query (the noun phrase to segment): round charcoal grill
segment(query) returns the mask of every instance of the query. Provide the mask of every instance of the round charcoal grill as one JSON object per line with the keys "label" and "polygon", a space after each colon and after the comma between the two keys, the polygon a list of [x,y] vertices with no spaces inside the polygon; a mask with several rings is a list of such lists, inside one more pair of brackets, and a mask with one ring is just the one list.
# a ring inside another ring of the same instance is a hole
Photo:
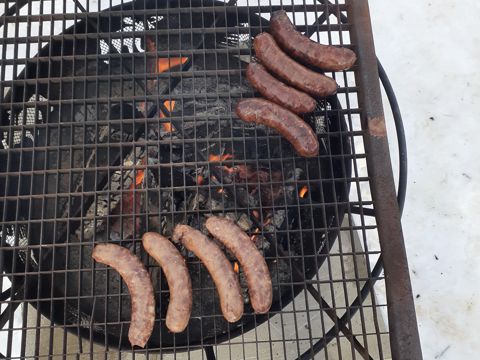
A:
{"label": "round charcoal grill", "polygon": [[[52,104],[40,108],[33,122],[42,126],[18,138],[20,145],[31,150],[32,158],[21,158],[14,162],[21,168],[42,172],[40,176],[33,176],[20,186],[26,195],[43,194],[31,203],[19,204],[19,218],[42,220],[25,227],[25,242],[35,246],[27,259],[40,272],[26,280],[26,298],[50,299],[33,305],[54,322],[72,326],[79,323],[94,324],[93,334],[89,327],[79,329],[81,335],[103,342],[129,347],[126,324],[131,317],[129,293],[114,271],[92,271],[91,251],[94,244],[107,241],[120,243],[147,259],[138,241],[144,231],[157,231],[170,236],[173,224],[184,223],[200,228],[208,213],[222,213],[241,221],[249,217],[254,209],[261,219],[274,223],[256,235],[253,224],[246,228],[264,250],[275,285],[272,315],[289,304],[304,287],[280,285],[292,281],[292,262],[300,266],[300,259],[278,259],[277,246],[304,257],[305,278],[310,279],[316,274],[324,258],[313,255],[325,253],[335,238],[345,210],[343,206],[331,205],[346,202],[349,186],[332,179],[350,178],[350,145],[338,100],[334,97],[322,101],[315,113],[305,119],[315,129],[322,142],[321,157],[307,160],[296,157],[289,145],[273,132],[245,125],[238,119],[230,119],[230,109],[240,97],[253,95],[241,72],[251,59],[245,51],[236,54],[228,49],[247,47],[251,40],[269,22],[246,11],[229,14],[213,14],[204,8],[199,12],[146,16],[117,16],[99,22],[98,29],[124,35],[119,39],[71,41],[64,39],[53,42],[41,50],[41,54],[64,55],[57,67],[54,62],[38,66],[39,77],[55,77],[58,82],[22,96]],[[157,314],[161,315],[149,343],[154,347],[221,342],[266,321],[267,316],[252,316],[253,311],[247,302],[245,317],[231,326],[222,318],[213,283],[202,265],[184,252],[189,260],[195,299],[189,330],[175,336],[166,329],[164,320],[168,298],[168,287],[154,262],[150,262],[157,298]],[[183,74],[179,66],[172,68],[167,77],[155,70],[156,56],[145,55],[154,46],[171,57],[175,50],[189,60],[197,78]],[[170,114],[175,131],[165,134],[156,124],[145,121],[147,111],[157,106],[151,95],[161,100],[163,95],[176,104]],[[194,29],[215,24],[229,28],[256,27],[258,31],[190,36]],[[129,191],[126,173],[133,154],[132,177],[145,176],[141,186]],[[92,31],[88,22],[81,21],[64,33],[79,34]],[[210,162],[199,171],[198,160],[204,161],[220,153],[226,160],[220,165]],[[83,53],[99,56],[90,61],[69,60],[68,55]],[[245,178],[240,175],[230,176],[223,168],[256,173]],[[117,193],[113,191],[115,174],[123,171]],[[194,174],[199,175],[210,178],[207,184],[196,184]],[[135,9],[140,5],[134,2],[110,10]],[[297,196],[304,185],[310,193],[308,199]],[[134,74],[134,81],[119,81],[120,76]],[[103,192],[95,197],[91,192],[105,189],[109,197],[105,201]],[[7,116],[21,122],[22,114],[13,112]],[[147,101],[129,101],[129,96],[146,97]],[[201,9],[208,5],[199,1],[190,5]],[[155,2],[146,2],[140,6],[155,9]],[[147,34],[143,38],[130,34],[136,30]],[[215,48],[228,50],[218,54],[205,49]],[[97,210],[93,220],[88,215],[93,206]],[[107,56],[116,49],[122,56]],[[28,68],[18,78],[28,77]],[[106,211],[100,206],[111,201]],[[172,219],[162,224],[163,215]],[[83,197],[78,197],[77,189],[83,191]]]}
{"label": "round charcoal grill", "polygon": [[[309,358],[343,333],[362,356],[369,353],[346,326],[357,309],[364,315],[361,305],[381,272],[381,261],[366,273],[368,278],[361,286],[357,278],[356,298],[345,297],[345,307],[324,300],[319,288],[326,283],[333,296],[335,281],[330,264],[339,256],[343,259],[341,236],[338,249],[332,252],[341,231],[367,231],[376,227],[365,223],[364,216],[374,215],[372,201],[348,200],[352,183],[359,189],[363,180],[356,162],[366,156],[355,149],[354,141],[363,135],[354,124],[360,111],[350,99],[357,89],[351,84],[353,71],[333,75],[341,86],[338,95],[319,100],[316,110],[303,118],[319,137],[320,155],[313,159],[302,158],[274,131],[242,122],[233,111],[238,99],[256,96],[243,75],[247,64],[254,59],[250,43],[257,34],[268,29],[270,12],[283,8],[302,17],[296,27],[311,37],[326,30],[330,36],[342,27],[330,24],[329,11],[349,25],[344,15],[345,5],[244,6],[240,4],[206,0],[157,1],[149,0],[122,3],[95,11],[75,0],[75,15],[61,13],[51,19],[64,21],[61,31],[47,37],[39,36],[37,57],[25,57],[23,71],[14,66],[12,79],[0,94],[0,233],[2,240],[1,267],[12,286],[1,295],[0,301],[10,299],[0,318],[0,329],[9,321],[15,308],[22,303],[30,304],[49,320],[52,329],[61,328],[89,342],[124,351],[131,349],[127,335],[131,317],[129,290],[115,271],[93,262],[91,255],[94,245],[107,242],[122,245],[138,255],[152,276],[156,300],[156,321],[147,351],[176,352],[205,348],[208,359],[213,357],[212,345],[238,341],[247,346],[246,333],[260,325],[275,323],[275,316],[296,318],[309,311],[307,291],[318,305],[309,305],[312,312],[323,310],[334,323],[329,326],[321,320],[322,337],[308,328],[309,339],[301,339],[297,329],[295,339],[299,345],[296,357]],[[187,331],[174,335],[164,326],[169,297],[168,285],[158,265],[146,254],[141,245],[141,234],[152,230],[171,237],[174,225],[184,223],[204,231],[204,222],[212,213],[235,219],[266,258],[274,286],[273,305],[268,315],[256,315],[250,306],[245,277],[231,253],[225,252],[239,274],[246,310],[241,320],[231,325],[222,316],[214,283],[205,268],[194,255],[178,245],[187,262],[193,285],[193,312]],[[360,229],[354,227],[352,214],[360,214]],[[322,267],[328,267],[328,280],[318,277]],[[341,264],[343,291],[349,281]],[[23,6],[19,3],[8,11],[6,19]],[[305,295],[306,309],[298,308],[298,299]],[[366,248],[361,255],[354,256],[379,256]],[[36,325],[37,339],[43,327]],[[292,340],[283,334],[284,345]]]}

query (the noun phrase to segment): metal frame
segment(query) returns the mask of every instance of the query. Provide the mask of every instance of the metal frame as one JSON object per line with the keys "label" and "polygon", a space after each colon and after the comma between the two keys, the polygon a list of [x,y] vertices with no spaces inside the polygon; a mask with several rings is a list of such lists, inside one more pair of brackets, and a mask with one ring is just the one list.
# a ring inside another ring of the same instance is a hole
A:
{"label": "metal frame", "polygon": [[359,69],[356,73],[357,82],[363,91],[359,91],[359,99],[362,110],[362,126],[365,130],[365,145],[368,155],[367,160],[369,172],[371,176],[370,182],[375,209],[386,279],[387,298],[389,303],[388,308],[392,353],[396,359],[409,359],[413,360],[422,359],[422,356],[406,254],[401,226],[399,206],[397,202],[393,176],[380,88],[378,80],[379,76],[375,52],[368,4],[368,0],[349,0],[348,5],[354,24],[352,35],[354,42],[358,44],[358,63]]}
{"label": "metal frame", "polygon": [[[385,85],[394,115],[400,152],[400,180],[397,198],[399,206],[395,205],[395,192],[386,136],[378,81],[379,75],[373,47],[367,1],[350,0],[348,4],[349,19],[351,19],[353,44],[358,49],[359,61],[356,73],[361,113],[367,157],[374,208],[351,209],[352,214],[359,210],[365,215],[376,215],[383,254],[371,272],[371,280],[366,282],[361,292],[341,319],[337,317],[336,311],[322,298],[313,285],[306,288],[320,304],[325,312],[336,324],[334,331],[342,331],[362,357],[370,358],[368,353],[356,339],[346,324],[366,298],[382,269],[382,256],[385,263],[385,267],[389,313],[392,353],[395,359],[421,359],[421,354],[408,274],[408,270],[400,225],[400,216],[405,198],[406,184],[406,154],[405,139],[398,108],[393,92],[389,91],[388,78],[378,62],[380,77]],[[327,334],[326,339],[317,343],[321,345],[304,353],[300,358],[310,358],[335,337]],[[163,104],[157,101],[149,113],[149,118],[157,112],[157,106],[166,116],[171,115]],[[205,351],[208,359],[212,359],[214,355],[212,347],[206,346]],[[327,20],[323,15],[317,20],[320,25]],[[328,8],[335,5],[322,0],[323,5]],[[9,17],[15,13],[15,5],[8,12]],[[9,297],[5,291],[0,300],[5,300]],[[200,151],[198,159],[206,160]],[[186,63],[182,70],[188,69],[189,63]],[[7,306],[14,306],[20,304],[13,302]],[[172,77],[171,80],[178,80],[180,77]],[[78,2],[78,8],[85,11]],[[11,321],[11,308],[8,312]],[[18,8],[22,6],[19,1]]]}

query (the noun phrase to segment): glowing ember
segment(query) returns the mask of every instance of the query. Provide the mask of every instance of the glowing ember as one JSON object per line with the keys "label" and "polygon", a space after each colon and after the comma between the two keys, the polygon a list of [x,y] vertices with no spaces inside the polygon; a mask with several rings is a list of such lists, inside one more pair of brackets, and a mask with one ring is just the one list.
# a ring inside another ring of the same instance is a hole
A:
{"label": "glowing ember", "polygon": [[233,158],[233,155],[229,154],[225,154],[221,156],[219,155],[210,154],[209,157],[209,161],[211,162],[215,162],[228,160]]}
{"label": "glowing ember", "polygon": [[260,214],[257,210],[253,210],[252,213],[255,218],[260,219]]}
{"label": "glowing ember", "polygon": [[130,189],[133,189],[141,185],[143,181],[145,175],[145,171],[143,170],[137,170],[135,180],[135,182],[131,184]]}
{"label": "glowing ember", "polygon": [[173,131],[173,125],[170,123],[162,123],[162,127],[165,132],[169,133]]}
{"label": "glowing ember", "polygon": [[[170,132],[175,131],[175,129],[171,123],[162,123],[162,128],[165,132],[169,133]],[[175,102],[173,99],[172,101],[168,100],[164,102],[164,104],[168,111],[172,112],[175,106]],[[160,114],[160,118],[165,118],[166,116],[160,111],[159,116]]]}
{"label": "glowing ember", "polygon": [[139,170],[137,173],[136,177],[135,186],[139,186],[143,181],[145,173],[145,171],[143,170]]}
{"label": "glowing ember", "polygon": [[224,189],[222,188],[218,189],[217,191],[219,194],[224,193]]}
{"label": "glowing ember", "polygon": [[258,228],[256,228],[253,234],[250,238],[251,241],[255,241],[257,237],[260,232],[260,229]]}
{"label": "glowing ember", "polygon": [[304,198],[308,191],[308,187],[306,185],[304,186],[300,189],[299,194],[300,198]]}
{"label": "glowing ember", "polygon": [[233,269],[235,273],[238,273],[239,271],[239,266],[237,262],[235,262],[234,265]]}
{"label": "glowing ember", "polygon": [[182,65],[189,59],[186,57],[182,57],[180,58],[159,58],[157,62],[157,69],[158,73],[161,73],[169,70],[170,68]]}
{"label": "glowing ember", "polygon": [[203,184],[204,180],[204,177],[202,175],[198,175],[197,178],[197,185],[199,185]]}

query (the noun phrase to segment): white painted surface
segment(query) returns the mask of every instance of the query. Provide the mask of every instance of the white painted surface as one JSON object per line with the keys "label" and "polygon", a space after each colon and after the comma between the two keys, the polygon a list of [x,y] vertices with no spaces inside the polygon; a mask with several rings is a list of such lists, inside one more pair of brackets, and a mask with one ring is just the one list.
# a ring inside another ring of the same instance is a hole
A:
{"label": "white painted surface", "polygon": [[480,321],[480,267],[478,259],[480,252],[480,222],[478,218],[480,211],[480,118],[480,34],[479,30],[480,2],[473,0],[454,1],[442,0],[393,1],[369,0],[377,53],[388,73],[399,101],[405,124],[408,145],[409,169],[407,199],[403,219],[403,225],[414,291],[421,296],[416,301],[417,315],[425,360],[434,359],[451,360],[479,358],[480,344],[476,330]]}

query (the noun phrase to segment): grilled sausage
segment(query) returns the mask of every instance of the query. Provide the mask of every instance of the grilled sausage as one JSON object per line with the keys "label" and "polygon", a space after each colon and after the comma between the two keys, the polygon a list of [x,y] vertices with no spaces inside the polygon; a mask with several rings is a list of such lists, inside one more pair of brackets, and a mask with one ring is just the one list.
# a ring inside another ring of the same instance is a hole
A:
{"label": "grilled sausage", "polygon": [[113,244],[99,244],[93,249],[92,258],[96,261],[112,267],[118,272],[127,285],[131,296],[131,322],[128,334],[129,340],[132,346],[137,345],[143,348],[150,337],[153,330],[155,317],[155,304],[153,288],[150,276],[145,267],[139,259],[128,250],[120,246]]}
{"label": "grilled sausage", "polygon": [[209,232],[230,250],[236,257],[244,270],[248,286],[251,303],[254,310],[258,313],[266,313],[270,309],[272,302],[272,283],[268,267],[264,258],[246,233],[232,221],[226,218],[213,216],[206,220],[206,226]]}
{"label": "grilled sausage", "polygon": [[239,281],[233,269],[231,264],[218,246],[206,236],[199,231],[187,225],[177,225],[174,230],[172,241],[180,241],[188,250],[193,252],[203,263],[209,272],[217,288],[220,300],[220,304],[223,315],[228,322],[235,322],[239,320],[243,314],[243,300]]}
{"label": "grilled sausage", "polygon": [[288,53],[295,58],[302,60],[312,65],[325,70],[336,71],[346,70],[353,66],[356,60],[356,55],[352,50],[345,48],[320,44],[303,35],[297,31],[284,10],[274,11],[271,17],[270,24],[270,32],[273,36],[278,44]]}
{"label": "grilled sausage", "polygon": [[253,122],[270,127],[276,130],[287,140],[291,143],[298,154],[305,157],[313,157],[318,155],[319,149],[319,145],[317,137],[309,125],[296,115],[288,110],[278,105],[267,100],[256,98],[240,100],[236,107],[236,113],[241,119],[247,122]]}
{"label": "grilled sausage", "polygon": [[166,318],[166,325],[169,330],[175,333],[182,332],[186,327],[189,321],[192,307],[192,288],[191,279],[184,259],[180,253],[170,241],[166,238],[157,233],[151,232],[147,232],[142,237],[143,248],[158,262],[167,280],[170,292],[170,300],[167,311]]}
{"label": "grilled sausage", "polygon": [[289,84],[314,96],[321,97],[335,94],[337,90],[337,84],[333,79],[310,70],[288,56],[281,50],[271,35],[267,33],[261,33],[255,37],[253,44],[256,56],[260,60],[264,66],[277,75]]}
{"label": "grilled sausage", "polygon": [[274,77],[266,70],[264,66],[259,63],[250,63],[247,68],[246,73],[247,78],[254,88],[262,94],[266,98],[271,101],[283,106],[292,111],[298,114],[308,113],[314,110],[317,102],[307,94],[286,85]]}

